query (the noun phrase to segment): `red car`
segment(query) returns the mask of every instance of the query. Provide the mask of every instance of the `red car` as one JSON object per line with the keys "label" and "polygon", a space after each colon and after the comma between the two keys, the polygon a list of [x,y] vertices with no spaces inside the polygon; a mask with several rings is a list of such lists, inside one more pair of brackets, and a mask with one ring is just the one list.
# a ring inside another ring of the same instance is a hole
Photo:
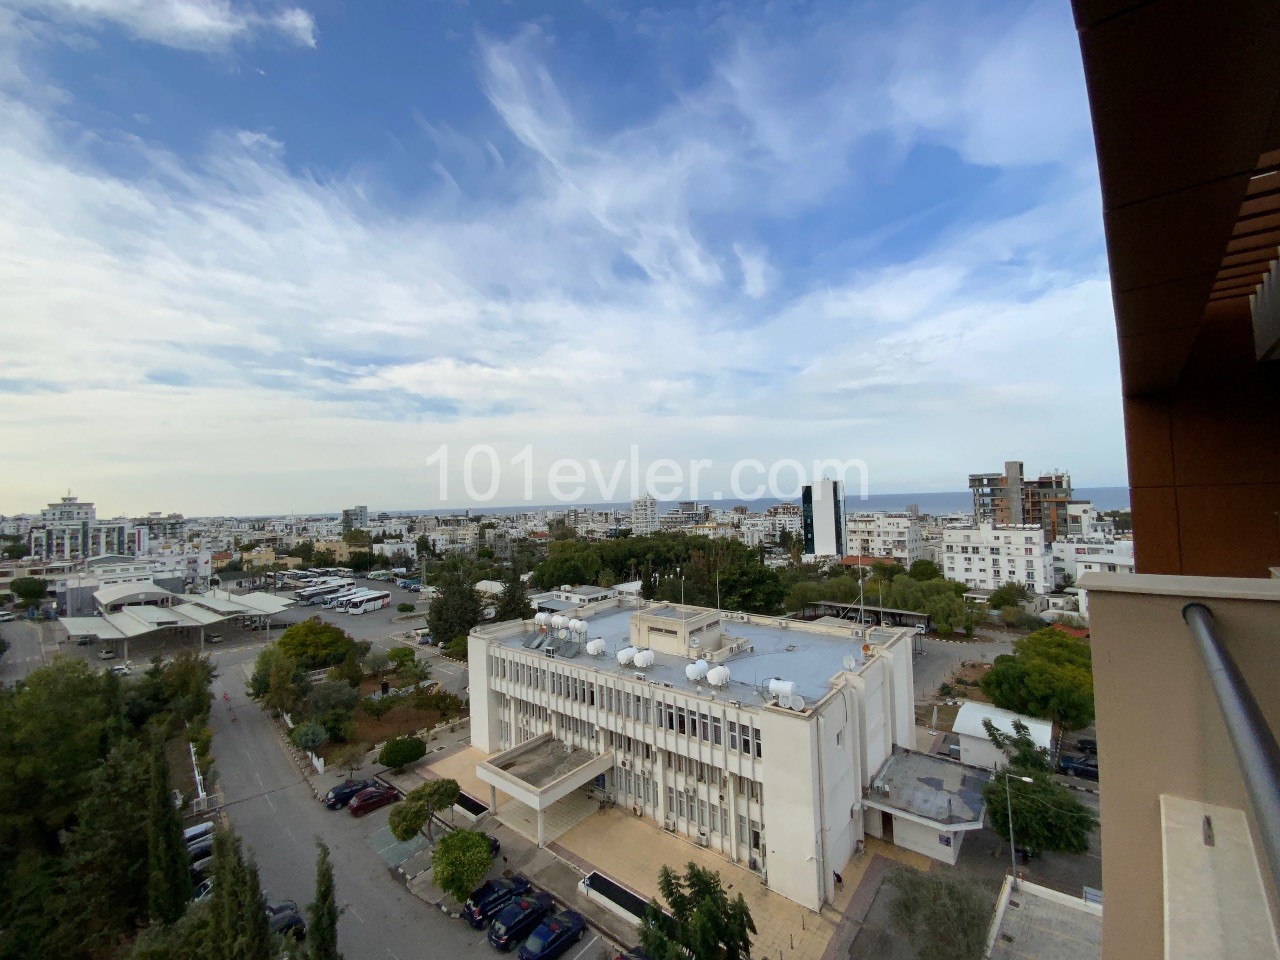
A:
{"label": "red car", "polygon": [[400,795],[396,789],[386,786],[379,786],[364,790],[351,799],[347,807],[348,812],[353,816],[358,817],[398,800]]}

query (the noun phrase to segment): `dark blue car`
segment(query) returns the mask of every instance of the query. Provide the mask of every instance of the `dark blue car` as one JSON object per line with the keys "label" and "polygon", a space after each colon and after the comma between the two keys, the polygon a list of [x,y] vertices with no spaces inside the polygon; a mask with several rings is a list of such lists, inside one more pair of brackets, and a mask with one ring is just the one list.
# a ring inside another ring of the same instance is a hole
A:
{"label": "dark blue car", "polygon": [[562,955],[571,944],[581,940],[586,930],[585,918],[576,911],[565,910],[543,921],[519,948],[518,954],[519,960],[554,960]]}
{"label": "dark blue car", "polygon": [[479,929],[510,903],[513,898],[529,891],[530,885],[525,877],[515,876],[509,879],[499,879],[488,881],[475,890],[464,904],[462,915],[472,927]]}
{"label": "dark blue car", "polygon": [[1098,765],[1098,759],[1095,755],[1086,757],[1065,757],[1060,760],[1059,769],[1064,774],[1076,777],[1095,781],[1099,780]]}
{"label": "dark blue car", "polygon": [[490,944],[501,951],[508,951],[524,940],[554,908],[554,901],[548,894],[540,893],[518,897],[513,900],[496,915],[489,930],[488,939]]}

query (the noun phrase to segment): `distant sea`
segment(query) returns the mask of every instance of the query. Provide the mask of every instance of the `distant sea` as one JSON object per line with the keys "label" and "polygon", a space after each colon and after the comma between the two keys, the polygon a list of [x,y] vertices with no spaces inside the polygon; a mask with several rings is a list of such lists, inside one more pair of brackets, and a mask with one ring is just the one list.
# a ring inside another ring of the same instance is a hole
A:
{"label": "distant sea", "polygon": [[[870,494],[866,499],[846,497],[846,512],[905,512],[910,505],[916,505],[922,514],[937,515],[972,511],[972,494],[967,490],[954,492]],[[478,505],[468,511],[477,514],[511,514],[576,507],[582,509],[630,509],[630,501],[610,503],[562,503],[535,505],[505,506]],[[1130,508],[1129,487],[1100,487],[1096,488],[1075,488],[1074,499],[1091,501],[1097,509],[1105,511]],[[761,512],[771,506],[784,501],[773,498],[742,500],[727,498],[718,500],[704,500],[699,502],[721,509],[729,509],[742,503],[753,512]],[[448,509],[401,509],[384,511],[393,516],[460,514],[467,508]],[[661,501],[659,508],[660,514],[679,501]]]}

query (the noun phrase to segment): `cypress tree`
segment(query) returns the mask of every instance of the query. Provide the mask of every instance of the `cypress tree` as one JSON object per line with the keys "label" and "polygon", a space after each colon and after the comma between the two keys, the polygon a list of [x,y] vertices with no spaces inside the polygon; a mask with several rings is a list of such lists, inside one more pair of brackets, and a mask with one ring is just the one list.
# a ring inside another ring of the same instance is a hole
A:
{"label": "cypress tree", "polygon": [[148,790],[148,814],[147,825],[149,878],[148,883],[148,912],[153,922],[168,925],[181,917],[192,892],[187,853],[182,838],[181,824],[169,791],[168,766],[162,743],[157,743],[153,749]]}
{"label": "cypress tree", "polygon": [[321,841],[317,841],[319,856],[317,862],[314,900],[308,907],[308,940],[310,960],[343,960],[337,944],[337,924],[340,912],[336,904],[333,872],[328,847]]}

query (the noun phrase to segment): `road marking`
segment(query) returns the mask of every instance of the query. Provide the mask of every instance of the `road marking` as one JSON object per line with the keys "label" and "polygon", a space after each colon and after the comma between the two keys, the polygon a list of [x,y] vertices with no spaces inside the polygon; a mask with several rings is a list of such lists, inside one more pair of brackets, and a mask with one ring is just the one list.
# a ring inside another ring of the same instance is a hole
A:
{"label": "road marking", "polygon": [[364,920],[357,910],[349,903],[344,906],[344,912],[349,912],[356,917],[357,921],[363,924]]}
{"label": "road marking", "polygon": [[261,774],[255,771],[255,777],[260,785],[265,789],[265,785],[262,779]]}
{"label": "road marking", "polygon": [[296,843],[296,839],[289,828],[282,824],[282,828],[292,841]]}
{"label": "road marking", "polygon": [[568,960],[575,960],[580,957],[595,943],[600,940],[599,934],[593,933],[590,939],[585,941],[578,949]]}
{"label": "road marking", "polygon": [[395,960],[401,960],[390,948],[386,948],[386,952]]}
{"label": "road marking", "polygon": [[276,808],[272,798],[269,793],[263,794],[266,799],[273,813],[277,812],[277,808]]}

